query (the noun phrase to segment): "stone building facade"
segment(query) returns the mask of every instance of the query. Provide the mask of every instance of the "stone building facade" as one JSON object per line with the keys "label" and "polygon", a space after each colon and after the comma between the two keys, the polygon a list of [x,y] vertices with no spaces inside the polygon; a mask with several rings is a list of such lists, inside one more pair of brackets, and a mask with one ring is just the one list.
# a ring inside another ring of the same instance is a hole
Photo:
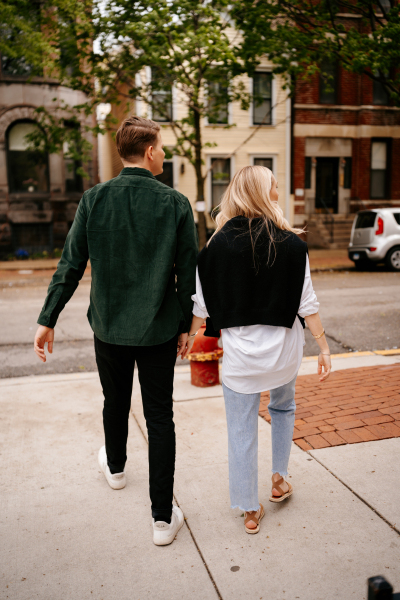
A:
{"label": "stone building facade", "polygon": [[[23,255],[46,251],[50,252],[57,248],[62,248],[83,191],[98,182],[97,140],[89,140],[94,142],[90,164],[84,165],[90,179],[80,177],[77,173],[78,164],[72,164],[64,158],[63,153],[46,155],[29,151],[24,136],[37,127],[35,109],[40,106],[53,110],[54,106],[63,102],[71,106],[85,102],[84,94],[61,86],[56,82],[37,77],[29,79],[9,73],[3,68],[0,72],[0,256],[4,257],[19,251]],[[86,124],[93,125],[92,117]]]}

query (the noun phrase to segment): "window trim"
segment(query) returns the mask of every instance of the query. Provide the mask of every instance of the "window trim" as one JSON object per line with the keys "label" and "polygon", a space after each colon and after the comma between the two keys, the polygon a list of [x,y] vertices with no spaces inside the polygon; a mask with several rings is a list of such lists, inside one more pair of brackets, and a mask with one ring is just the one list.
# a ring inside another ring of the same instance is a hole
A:
{"label": "window trim", "polygon": [[263,158],[268,159],[272,159],[272,171],[275,177],[277,177],[278,157],[278,153],[258,152],[256,153],[252,153],[248,156],[250,156],[250,165],[254,167],[254,159]]}
{"label": "window trim", "polygon": [[35,194],[50,195],[50,161],[49,152],[46,153],[47,159],[47,191],[45,192],[12,191],[10,189],[10,179],[9,141],[9,135],[12,128],[16,125],[22,123],[32,123],[40,128],[40,125],[33,119],[26,118],[18,119],[11,122],[7,128],[5,134],[5,154],[6,162],[7,184],[8,194],[23,194],[25,193],[31,195]]}
{"label": "window trim", "polygon": [[334,88],[334,102],[323,102],[321,98],[322,87],[323,81],[321,72],[319,72],[319,76],[318,99],[320,105],[327,106],[333,106],[339,104],[339,90],[340,86],[339,77],[339,65],[336,61],[335,66],[335,70],[334,83],[336,84]]}
{"label": "window trim", "polygon": [[[211,159],[218,158],[227,159],[227,153],[213,153],[206,156],[207,179],[206,192],[206,208],[208,213],[211,213],[213,209],[212,202],[212,180],[211,163]],[[230,159],[230,181],[231,181],[235,172],[235,155],[229,157]]]}
{"label": "window trim", "polygon": [[[210,127],[223,128],[229,126],[233,124],[233,119],[232,102],[228,102],[227,105],[227,115],[228,119],[226,124],[222,123],[209,123],[207,114],[204,117],[204,126]],[[207,88],[208,87],[204,86],[204,94],[206,99],[208,97],[208,93]]]}
{"label": "window trim", "polygon": [[[171,86],[171,120],[165,121],[156,121],[153,117],[153,107],[148,104],[146,106],[148,118],[153,120],[161,126],[169,124],[176,119],[176,109],[177,91],[174,82]],[[146,82],[147,80],[150,84],[152,80],[152,70],[150,66],[145,66]],[[138,107],[137,113],[139,117],[139,112],[142,113],[142,103],[144,103],[140,100],[136,100]],[[139,79],[140,84],[142,79]],[[140,114],[140,117],[144,115]],[[136,79],[136,84],[138,81]]]}
{"label": "window trim", "polygon": [[251,103],[249,114],[249,126],[253,128],[258,127],[266,128],[267,127],[275,127],[275,78],[270,68],[260,68],[256,70],[256,73],[267,73],[271,75],[271,122],[260,125],[254,123],[254,97],[253,99],[254,91],[254,77],[250,78],[249,83],[249,92],[252,98]]}
{"label": "window trim", "polygon": [[[386,89],[385,89],[381,83],[375,80],[372,80],[372,105],[380,107],[381,106],[389,106],[390,104],[390,98],[389,94]],[[382,88],[386,95],[386,102],[376,102],[375,99],[374,93],[377,88],[375,87],[379,85]],[[380,73],[376,73],[374,74],[380,75]]]}
{"label": "window trim", "polygon": [[[391,146],[392,138],[371,138],[370,161],[370,182],[369,191],[370,199],[382,200],[386,200],[390,198],[391,182]],[[377,197],[372,195],[372,147],[375,142],[386,142],[386,163],[385,188],[383,197]]]}

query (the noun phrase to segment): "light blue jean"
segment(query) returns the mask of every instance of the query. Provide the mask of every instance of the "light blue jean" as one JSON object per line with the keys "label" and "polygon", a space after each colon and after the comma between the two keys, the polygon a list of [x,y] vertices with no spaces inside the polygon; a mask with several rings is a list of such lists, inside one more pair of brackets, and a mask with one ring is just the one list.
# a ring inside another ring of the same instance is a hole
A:
{"label": "light blue jean", "polygon": [[[258,487],[258,417],[260,401],[260,393],[252,394],[242,394],[234,391],[222,384],[225,402],[228,434],[229,474],[229,483],[231,506],[248,512],[258,510],[259,506]],[[272,449],[272,473],[277,473],[286,477],[291,447],[295,417],[295,388],[296,376],[291,382],[270,391],[270,402],[268,409],[271,417]]]}

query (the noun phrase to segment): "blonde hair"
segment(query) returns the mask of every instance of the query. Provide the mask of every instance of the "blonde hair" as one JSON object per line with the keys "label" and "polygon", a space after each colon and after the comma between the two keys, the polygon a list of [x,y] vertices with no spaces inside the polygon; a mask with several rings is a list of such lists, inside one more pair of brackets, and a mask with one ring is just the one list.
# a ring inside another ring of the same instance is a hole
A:
{"label": "blonde hair", "polygon": [[[217,227],[212,237],[216,235],[229,220],[237,216],[243,216],[249,218],[249,228],[251,233],[251,223],[253,219],[262,219],[261,225],[266,227],[273,245],[274,243],[274,234],[271,223],[280,230],[294,233],[298,235],[304,233],[304,229],[292,228],[284,216],[281,207],[275,202],[271,201],[270,196],[273,174],[270,169],[262,166],[245,166],[235,174],[223,196],[220,205],[216,208],[220,210],[215,219]],[[257,238],[261,231],[259,228]],[[253,248],[255,244],[252,238]]]}

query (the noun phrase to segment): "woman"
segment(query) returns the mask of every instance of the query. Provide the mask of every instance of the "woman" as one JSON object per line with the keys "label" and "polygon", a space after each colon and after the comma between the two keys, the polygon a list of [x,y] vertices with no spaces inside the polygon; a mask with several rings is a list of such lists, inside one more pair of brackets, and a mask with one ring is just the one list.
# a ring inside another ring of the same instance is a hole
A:
{"label": "woman", "polygon": [[223,196],[216,222],[216,231],[198,258],[192,323],[185,355],[189,353],[196,333],[206,318],[207,326],[205,335],[218,335],[221,329],[224,352],[222,382],[227,418],[229,457],[229,484],[232,509],[238,507],[245,512],[245,531],[250,534],[258,533],[264,509],[258,498],[258,415],[261,391],[270,390],[269,412],[271,416],[272,440],[272,489],[269,501],[281,502],[293,493],[292,485],[285,480],[291,447],[295,416],[295,384],[302,357],[304,342],[304,318],[319,346],[318,369],[322,381],[326,380],[331,370],[330,353],[318,312],[319,306],[311,282],[307,245],[297,236],[303,231],[291,227],[278,206],[278,184],[269,168],[258,166],[247,166],[236,173]]}

